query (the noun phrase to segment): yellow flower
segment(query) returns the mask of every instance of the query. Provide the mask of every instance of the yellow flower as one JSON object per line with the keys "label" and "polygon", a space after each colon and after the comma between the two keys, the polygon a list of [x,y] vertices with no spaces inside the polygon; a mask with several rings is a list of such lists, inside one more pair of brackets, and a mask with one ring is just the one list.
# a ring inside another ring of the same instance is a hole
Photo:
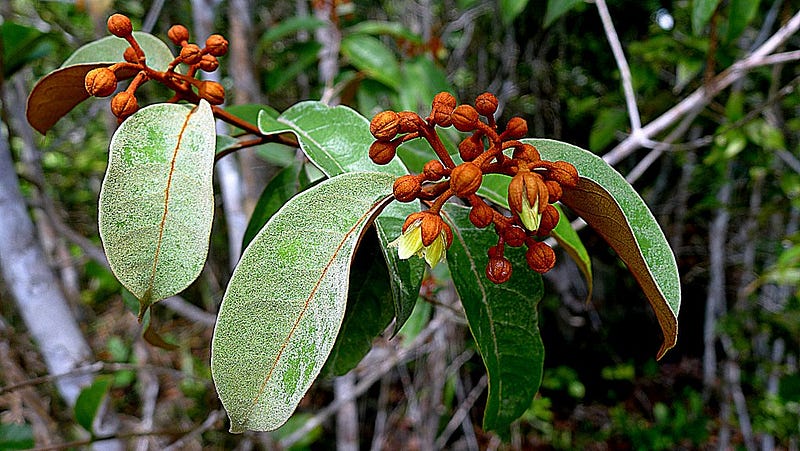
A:
{"label": "yellow flower", "polygon": [[521,210],[519,213],[520,220],[525,228],[531,231],[535,231],[539,229],[542,215],[539,212],[539,200],[538,196],[535,198],[534,205],[531,205],[527,196],[523,194],[521,201]]}
{"label": "yellow flower", "polygon": [[446,260],[446,251],[452,241],[452,233],[450,229],[438,215],[426,211],[409,215],[403,228],[403,234],[389,245],[398,248],[398,258],[407,259],[414,255],[425,259],[429,266],[433,267],[440,262]]}

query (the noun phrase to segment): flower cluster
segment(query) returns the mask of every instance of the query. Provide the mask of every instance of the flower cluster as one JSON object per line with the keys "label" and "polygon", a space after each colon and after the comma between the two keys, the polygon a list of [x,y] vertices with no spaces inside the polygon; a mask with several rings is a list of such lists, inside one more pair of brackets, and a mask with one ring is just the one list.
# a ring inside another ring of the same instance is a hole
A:
{"label": "flower cluster", "polygon": [[[139,87],[148,80],[155,80],[174,91],[175,95],[170,101],[175,102],[182,100],[197,104],[201,98],[213,105],[223,104],[225,97],[224,88],[217,82],[199,80],[195,78],[197,71],[213,72],[219,67],[217,57],[226,54],[228,49],[228,42],[223,36],[216,34],[209,36],[203,48],[189,41],[189,32],[183,25],[173,25],[168,32],[168,37],[176,45],[181,47],[180,53],[168,66],[163,73],[148,66],[144,52],[134,37],[130,19],[122,14],[114,14],[108,19],[107,26],[110,33],[127,41],[129,45],[123,55],[125,61],[106,67],[97,68],[88,72],[85,78],[85,88],[90,95],[98,97],[107,97],[116,91],[118,80],[130,74],[136,74],[127,89],[116,94],[111,101],[111,110],[120,122],[138,110],[138,103],[134,94]],[[186,64],[189,68],[185,75],[174,70],[181,63]]]}
{"label": "flower cluster", "polygon": [[[427,140],[438,158],[428,162],[420,174],[400,176],[394,183],[393,195],[400,202],[422,201],[429,206],[427,210],[410,215],[404,223],[402,235],[393,244],[397,246],[400,258],[408,258],[412,255],[423,257],[432,266],[445,259],[446,250],[452,242],[452,232],[441,216],[440,211],[445,202],[456,195],[470,206],[469,220],[479,229],[493,225],[498,237],[497,244],[488,249],[489,261],[486,270],[487,278],[495,283],[503,283],[511,277],[511,263],[504,255],[505,247],[527,246],[526,260],[529,267],[540,274],[549,271],[555,264],[555,253],[543,240],[559,222],[559,212],[552,204],[560,199],[564,188],[575,188],[579,179],[577,171],[569,162],[542,160],[535,146],[519,141],[528,133],[526,121],[518,116],[509,120],[501,133],[494,117],[499,102],[492,93],[480,94],[473,105],[460,104],[449,93],[443,92],[434,97],[430,115],[424,119],[414,112],[382,111],[371,120],[370,130],[376,140],[369,149],[369,156],[376,164],[387,164],[393,159],[400,144],[419,137]],[[482,184],[484,174],[503,174],[511,177],[508,189],[508,203],[510,215],[503,214],[499,208],[488,203],[476,193]],[[452,127],[469,134],[457,147],[462,163],[456,164],[445,148],[436,132],[436,127]]]}

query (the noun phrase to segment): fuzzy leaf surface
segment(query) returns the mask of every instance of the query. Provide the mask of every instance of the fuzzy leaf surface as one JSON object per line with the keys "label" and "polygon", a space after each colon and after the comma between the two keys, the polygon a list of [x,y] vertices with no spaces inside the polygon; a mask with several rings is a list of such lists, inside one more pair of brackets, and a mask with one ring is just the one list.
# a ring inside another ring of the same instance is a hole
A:
{"label": "fuzzy leaf surface", "polygon": [[[49,74],[37,82],[28,98],[27,109],[27,119],[34,129],[44,134],[62,117],[83,101],[90,97],[86,91],[84,82],[86,74],[93,69],[110,66],[115,63],[124,61],[123,54],[128,45],[124,39],[113,36],[108,36],[80,47],[65,61],[59,69]],[[148,66],[163,72],[173,59],[172,53],[164,42],[152,35],[141,32],[133,33],[145,53]],[[119,81],[134,77],[137,71],[125,69],[115,72]]]}
{"label": "fuzzy leaf surface", "polygon": [[113,272],[119,280],[140,301],[140,315],[153,303],[182,291],[199,275],[206,259],[214,209],[212,178],[216,134],[212,111],[208,103],[204,101],[194,108],[175,104],[158,104],[143,108],[121,124],[111,140],[108,166],[101,190],[99,204],[99,227],[104,249]]}
{"label": "fuzzy leaf surface", "polygon": [[[294,133],[307,157],[329,177],[348,172],[367,171],[378,171],[399,176],[409,173],[397,157],[385,166],[378,166],[369,159],[368,150],[374,139],[369,130],[369,121],[351,108],[343,106],[330,107],[321,102],[307,101],[292,106],[276,119],[265,113],[259,114],[259,127],[263,133]],[[395,304],[398,330],[410,315],[416,302],[425,265],[420,259],[399,260],[395,249],[387,249],[387,244],[401,234],[402,225],[408,215],[418,210],[417,204],[403,204],[395,202],[388,206],[375,223],[384,251],[384,256],[390,269],[393,297]]]}
{"label": "fuzzy leaf surface", "polygon": [[581,148],[560,141],[541,139],[524,140],[536,147],[544,160],[564,160],[573,164],[581,177],[577,189],[565,189],[561,202],[575,212],[603,237],[627,266],[639,284],[651,305],[664,335],[663,343],[657,354],[659,359],[677,342],[678,314],[681,298],[680,281],[676,261],[668,242],[656,220],[648,207],[631,185],[618,172],[599,157]]}
{"label": "fuzzy leaf surface", "polygon": [[231,420],[231,431],[258,430],[275,430],[289,418],[328,358],[342,323],[346,304],[351,261],[363,232],[390,199],[394,177],[388,174],[359,172],[341,175],[327,180],[295,196],[274,215],[248,246],[233,274],[222,302],[212,342],[212,375],[220,398]]}
{"label": "fuzzy leaf surface", "polygon": [[469,222],[469,208],[447,203],[444,208],[444,216],[453,226],[454,240],[448,252],[447,259],[456,289],[462,302],[471,331],[487,370],[489,383],[483,424],[486,429],[507,432],[509,425],[528,409],[541,383],[544,358],[544,349],[538,327],[537,305],[543,294],[541,277],[527,268],[522,250],[510,248],[506,250],[506,257],[511,260],[514,269],[510,281],[497,285],[488,280],[485,274],[485,269],[488,262],[487,249],[498,241],[492,230],[477,229]]}

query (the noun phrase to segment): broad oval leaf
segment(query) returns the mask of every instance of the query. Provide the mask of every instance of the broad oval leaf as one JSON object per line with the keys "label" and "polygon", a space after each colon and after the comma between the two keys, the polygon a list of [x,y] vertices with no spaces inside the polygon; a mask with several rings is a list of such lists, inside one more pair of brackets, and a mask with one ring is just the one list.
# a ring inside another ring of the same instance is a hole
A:
{"label": "broad oval leaf", "polygon": [[618,172],[599,157],[581,148],[559,141],[543,139],[530,139],[524,141],[536,146],[543,159],[552,160],[565,160],[575,165],[581,178],[577,188],[564,190],[561,202],[570,208],[596,230],[616,252],[629,269],[643,290],[655,313],[664,336],[663,342],[657,354],[659,359],[677,343],[678,314],[681,298],[680,281],[676,261],[668,242],[656,220],[646,204],[630,184]]}
{"label": "broad oval leaf", "polygon": [[215,126],[212,112],[208,102],[202,101],[196,108],[174,104],[159,104],[145,107],[123,122],[111,140],[108,166],[101,190],[99,204],[99,228],[104,248],[113,272],[124,286],[139,299],[141,316],[149,305],[184,290],[198,276],[206,259],[214,209],[212,179],[215,143]]}
{"label": "broad oval leaf", "polygon": [[350,62],[354,66],[369,77],[399,91],[401,87],[400,83],[401,75],[400,66],[394,53],[378,39],[369,35],[353,34],[342,39],[341,48],[342,53]]}
{"label": "broad oval leaf", "polygon": [[448,252],[447,259],[455,286],[464,308],[469,326],[487,370],[489,385],[483,424],[484,428],[506,433],[510,424],[521,416],[529,407],[541,383],[544,358],[544,348],[538,328],[537,305],[543,294],[541,277],[527,268],[522,250],[512,248],[506,249],[506,255],[512,262],[514,270],[510,280],[502,284],[494,284],[486,278],[485,269],[488,262],[487,248],[496,244],[497,236],[490,230],[476,229],[469,220],[469,208],[448,203],[444,208],[444,215],[453,225],[454,240]]}
{"label": "broad oval leaf", "polygon": [[229,284],[221,305],[212,343],[212,375],[221,400],[231,420],[231,431],[258,430],[274,430],[288,419],[320,371],[332,348],[342,322],[347,299],[350,264],[361,235],[391,197],[394,175],[361,172],[345,174],[329,179],[295,196],[276,213],[245,250]]}
{"label": "broad oval leaf", "polygon": [[[76,50],[62,65],[59,69],[49,74],[37,82],[28,98],[27,107],[27,119],[33,128],[44,134],[62,117],[83,101],[90,97],[86,91],[84,82],[86,74],[95,68],[106,67],[117,62],[123,61],[123,54],[128,45],[125,39],[109,36],[85,45]],[[154,69],[163,71],[173,59],[172,53],[164,42],[150,34],[134,31],[134,35],[147,56],[147,64]],[[136,72],[128,69],[116,72],[118,80],[124,80],[134,76]]]}
{"label": "broad oval leaf", "polygon": [[[407,168],[396,158],[385,166],[377,166],[368,158],[368,148],[375,141],[369,130],[369,121],[358,113],[345,106],[330,107],[319,101],[308,101],[295,104],[275,119],[265,112],[259,115],[259,129],[266,134],[291,132],[296,135],[301,147],[310,160],[329,177],[348,172],[367,171],[378,171],[398,176],[408,174]],[[384,256],[390,269],[392,288],[396,311],[396,331],[400,328],[411,313],[415,304],[425,266],[419,259],[402,260],[398,258],[396,250],[387,248],[387,244],[401,234],[402,225],[408,215],[418,210],[415,204],[394,203],[387,207],[375,223],[384,251]]]}

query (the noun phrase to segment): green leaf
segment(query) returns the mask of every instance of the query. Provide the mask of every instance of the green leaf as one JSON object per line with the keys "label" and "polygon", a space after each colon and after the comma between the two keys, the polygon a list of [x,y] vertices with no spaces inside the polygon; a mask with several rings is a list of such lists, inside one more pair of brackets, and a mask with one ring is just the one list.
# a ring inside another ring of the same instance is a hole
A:
{"label": "green leaf", "polygon": [[121,283],[139,299],[141,316],[150,304],[183,291],[199,275],[206,258],[214,210],[212,178],[215,144],[215,126],[211,108],[207,102],[203,101],[195,108],[174,104],[159,104],[145,107],[123,122],[111,140],[108,166],[101,190],[99,204],[99,229],[110,267]]}
{"label": "green leaf", "polygon": [[632,186],[615,170],[599,157],[578,147],[558,141],[542,139],[524,140],[537,147],[543,159],[567,161],[575,165],[581,178],[577,189],[565,189],[561,201],[582,218],[600,234],[626,264],[643,290],[655,313],[664,335],[664,340],[657,354],[660,359],[666,351],[674,347],[677,339],[678,313],[680,306],[680,281],[675,258],[662,231],[650,210]]}
{"label": "green leaf", "polygon": [[399,64],[393,52],[378,39],[371,36],[357,34],[347,36],[341,40],[341,51],[351,64],[369,77],[397,90],[401,89],[400,81],[402,76]]}
{"label": "green leaf", "polygon": [[627,113],[625,110],[616,108],[606,108],[601,110],[594,123],[589,138],[589,145],[591,149],[603,149],[617,139],[616,132],[623,129],[626,125],[627,119]]}
{"label": "green leaf", "polygon": [[269,72],[266,77],[266,89],[269,93],[278,91],[288,83],[294,80],[302,73],[308,72],[309,68],[317,62],[319,57],[319,51],[322,45],[317,42],[314,41],[310,42],[301,42],[297,43],[287,50],[292,56],[286,63]]}
{"label": "green leaf", "polygon": [[0,450],[21,450],[33,448],[35,446],[35,442],[33,432],[33,428],[28,424],[2,423],[4,424],[0,424]]}
{"label": "green leaf", "polygon": [[2,67],[3,75],[7,81],[12,74],[22,68],[25,64],[45,56],[53,49],[48,44],[46,40],[50,37],[36,28],[13,22],[6,17],[6,21],[0,24],[0,42],[2,42],[2,56]]}
{"label": "green leaf", "polygon": [[562,16],[584,2],[584,0],[548,0],[544,20],[543,27],[546,28],[548,27]]}
{"label": "green leaf", "polygon": [[362,21],[350,27],[346,30],[346,34],[351,35],[357,34],[380,35],[387,35],[416,44],[421,44],[424,42],[421,36],[412,31],[399,22],[373,21]]}
{"label": "green leaf", "polygon": [[268,28],[267,32],[263,34],[259,41],[259,45],[263,47],[293,35],[301,31],[312,32],[319,28],[323,27],[327,24],[318,18],[310,16],[293,16],[283,20],[274,26]]}
{"label": "green leaf", "polygon": [[351,261],[360,238],[373,219],[390,199],[394,177],[388,174],[359,172],[337,176],[297,195],[275,214],[245,250],[224,295],[212,341],[212,375],[221,400],[231,420],[231,431],[258,430],[274,430],[289,418],[327,359],[342,323],[346,302]]}
{"label": "green leaf", "polygon": [[563,210],[557,203],[555,206],[559,213],[559,222],[553,230],[551,234],[565,251],[574,261],[584,276],[587,286],[587,301],[591,299],[593,288],[593,280],[591,260],[586,249],[577,233],[570,223]]}
{"label": "green leaf", "polygon": [[726,42],[732,42],[739,37],[754,18],[759,8],[760,0],[731,0],[729,3],[728,26],[726,38]]}
{"label": "green leaf", "polygon": [[502,22],[507,26],[524,10],[528,3],[528,0],[499,0],[499,10]]}
{"label": "green leaf", "polygon": [[497,243],[497,237],[491,230],[476,229],[469,220],[469,208],[447,203],[443,209],[446,219],[453,225],[454,241],[448,252],[448,262],[455,286],[464,307],[469,326],[487,370],[489,379],[489,385],[483,424],[484,428],[505,432],[511,423],[521,416],[530,405],[541,383],[545,350],[538,329],[537,305],[543,294],[541,278],[538,274],[528,269],[521,249],[506,249],[506,256],[511,259],[514,268],[510,281],[497,285],[487,279],[485,269],[488,262],[487,249]]}
{"label": "green leaf", "polygon": [[[310,160],[329,177],[348,172],[367,171],[378,171],[399,176],[409,173],[397,157],[387,165],[377,166],[368,157],[368,150],[374,139],[369,131],[369,121],[353,110],[344,106],[330,107],[320,102],[309,101],[296,104],[274,119],[265,114],[259,115],[259,127],[264,134],[291,132],[296,135],[301,147]],[[386,259],[392,275],[392,290],[394,295],[398,329],[409,316],[417,297],[425,265],[416,259],[400,260],[395,249],[387,249],[387,244],[401,234],[402,225],[408,215],[418,210],[416,205],[395,203],[385,209],[376,222],[376,229],[382,242]]]}
{"label": "green leaf", "polygon": [[692,9],[692,27],[694,35],[698,36],[702,34],[704,28],[710,20],[721,0],[693,0]]}
{"label": "green leaf", "polygon": [[106,396],[114,378],[110,376],[98,376],[92,384],[81,391],[76,401],[74,412],[76,420],[83,428],[90,432],[93,432],[93,423],[101,404]]}
{"label": "green leaf", "polygon": [[303,162],[296,160],[293,164],[283,169],[275,175],[265,187],[254,209],[244,234],[242,248],[245,249],[255,236],[271,217],[276,212],[290,199],[305,188],[300,180],[300,173],[303,168]]}
{"label": "green leaf", "polygon": [[[83,101],[90,97],[85,88],[85,76],[89,71],[123,61],[123,54],[128,45],[125,40],[114,36],[110,36],[85,45],[74,52],[59,69],[42,78],[34,87],[29,96],[27,106],[27,119],[34,129],[44,134],[62,117]],[[134,35],[147,56],[147,65],[157,70],[163,71],[173,59],[171,52],[163,41],[146,33],[134,32]],[[124,80],[133,77],[137,71],[128,69],[115,71],[118,80]]]}
{"label": "green leaf", "polygon": [[372,347],[374,338],[385,330],[394,317],[394,312],[389,280],[390,276],[376,235],[366,233],[351,266],[350,286],[344,320],[323,372],[328,375],[342,375],[355,368]]}

